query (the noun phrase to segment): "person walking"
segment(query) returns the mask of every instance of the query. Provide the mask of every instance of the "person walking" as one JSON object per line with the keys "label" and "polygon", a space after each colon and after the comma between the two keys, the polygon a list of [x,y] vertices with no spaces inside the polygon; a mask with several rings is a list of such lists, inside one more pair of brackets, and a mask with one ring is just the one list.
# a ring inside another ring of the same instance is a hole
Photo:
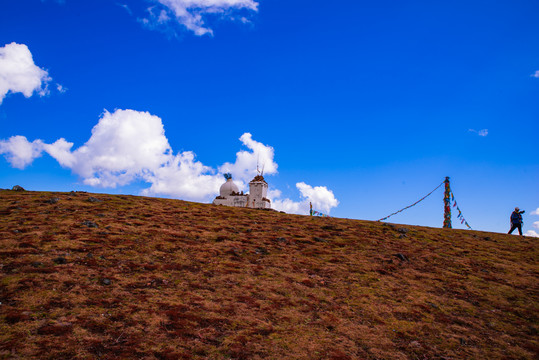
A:
{"label": "person walking", "polygon": [[516,229],[518,229],[520,235],[522,236],[522,225],[523,221],[522,219],[522,215],[525,211],[524,210],[520,211],[520,210],[517,206],[511,215],[510,219],[511,223],[511,228],[508,234],[510,234]]}

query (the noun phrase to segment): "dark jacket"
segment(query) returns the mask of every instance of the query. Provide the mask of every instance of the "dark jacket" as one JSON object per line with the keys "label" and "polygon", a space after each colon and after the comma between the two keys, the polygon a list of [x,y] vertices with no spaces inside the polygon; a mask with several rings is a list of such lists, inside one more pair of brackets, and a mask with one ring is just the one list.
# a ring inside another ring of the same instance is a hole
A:
{"label": "dark jacket", "polygon": [[511,218],[511,224],[521,224],[523,223],[522,216],[521,214],[525,212],[524,210],[522,211],[514,211],[511,215],[510,220]]}

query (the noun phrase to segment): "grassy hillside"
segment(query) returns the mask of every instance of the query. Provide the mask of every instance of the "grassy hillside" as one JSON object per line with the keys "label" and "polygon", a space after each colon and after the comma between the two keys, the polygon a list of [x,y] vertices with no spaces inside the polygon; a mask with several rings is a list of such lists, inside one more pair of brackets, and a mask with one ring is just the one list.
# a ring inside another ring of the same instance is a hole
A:
{"label": "grassy hillside", "polygon": [[539,356],[538,333],[538,239],[474,231],[440,229],[331,218],[314,218],[268,211],[223,207],[165,199],[95,194],[0,191],[0,359],[13,359],[535,359]]}

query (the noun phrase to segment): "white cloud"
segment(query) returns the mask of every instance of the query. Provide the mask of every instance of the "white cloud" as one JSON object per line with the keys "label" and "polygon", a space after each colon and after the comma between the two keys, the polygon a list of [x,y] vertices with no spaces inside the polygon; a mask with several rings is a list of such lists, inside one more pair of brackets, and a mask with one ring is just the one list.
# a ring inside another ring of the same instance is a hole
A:
{"label": "white cloud", "polygon": [[132,110],[117,110],[112,114],[106,111],[92,131],[91,137],[85,144],[74,151],[70,151],[74,144],[62,138],[51,144],[47,144],[40,140],[30,143],[24,136],[15,136],[6,141],[0,141],[0,151],[14,167],[23,168],[28,165],[44,151],[57,160],[62,166],[70,169],[82,178],[84,183],[92,186],[109,187],[114,187],[127,184],[138,178],[143,178],[146,173],[155,171],[171,159],[171,148],[165,135],[161,119],[146,112],[140,112]]}
{"label": "white cloud", "polygon": [[531,212],[531,215],[539,215],[539,208],[537,208],[537,209]]}
{"label": "white cloud", "polygon": [[133,15],[132,11],[131,10],[127,4],[123,4],[117,3],[117,5],[123,8],[127,11],[129,15]]}
{"label": "white cloud", "polygon": [[15,168],[22,169],[31,164],[35,158],[40,157],[43,150],[43,142],[40,140],[36,140],[30,143],[25,136],[13,136],[6,141],[4,140],[0,140],[0,154],[4,155],[9,163]]}
{"label": "white cloud", "polygon": [[530,75],[535,78],[539,78],[539,70],[537,70],[534,74]]}
{"label": "white cloud", "polygon": [[143,191],[143,195],[153,195],[162,194],[190,200],[209,200],[215,196],[223,182],[222,176],[215,174],[214,170],[195,160],[195,153],[188,151],[179,154],[173,157],[163,166],[145,176],[145,180],[151,183],[151,187]]}
{"label": "white cloud", "polygon": [[59,92],[63,94],[64,93],[68,90],[68,89],[63,86],[59,84],[55,84],[57,85],[56,87],[58,91]]}
{"label": "white cloud", "polygon": [[481,129],[483,130],[479,130],[478,133],[479,136],[483,136],[483,137],[488,135],[488,129]]}
{"label": "white cloud", "polygon": [[68,142],[62,138],[52,144],[48,144],[42,143],[42,150],[48,153],[48,154],[59,162],[61,166],[70,168],[75,164],[77,160],[74,154],[69,150],[73,147],[73,143]]}
{"label": "white cloud", "polygon": [[337,206],[339,202],[337,200],[334,196],[333,192],[329,190],[324,186],[319,186],[313,187],[302,182],[295,184],[300,191],[301,197],[312,202],[313,208],[322,212],[329,213],[332,208]]}
{"label": "white cloud", "polygon": [[[69,169],[81,178],[83,183],[91,186],[108,188],[126,185],[135,181],[143,181],[151,185],[141,192],[145,195],[162,195],[197,201],[211,201],[224,181],[219,173],[231,172],[239,186],[245,186],[257,173],[257,164],[264,169],[264,175],[276,174],[278,166],[274,159],[274,149],[270,146],[254,140],[249,132],[244,134],[239,138],[247,150],[237,151],[235,163],[226,163],[216,169],[197,161],[194,153],[190,151],[182,152],[174,155],[164,131],[162,119],[149,113],[130,110],[117,110],[112,113],[105,111],[92,131],[92,135],[86,143],[75,150],[72,150],[74,144],[62,138],[51,144],[44,143],[41,139],[30,142],[23,136],[14,136],[7,140],[0,140],[0,151],[13,166],[22,169],[30,164],[45,151],[62,166]],[[323,186],[313,187],[301,182],[296,184],[300,194],[300,201],[296,202],[289,199],[280,199],[282,193],[275,189],[269,192],[270,199],[274,199],[273,208],[292,213],[308,214],[310,201],[316,210],[326,213],[339,204],[332,192]]]}
{"label": "white cloud", "polygon": [[528,230],[524,235],[532,237],[539,237],[539,233],[535,232],[537,231],[532,230]]}
{"label": "white cloud", "polygon": [[21,93],[28,98],[36,91],[41,97],[48,93],[48,82],[51,81],[47,71],[35,65],[30,51],[26,45],[22,44],[13,43],[0,47],[0,105],[7,93]]}
{"label": "white cloud", "polygon": [[233,11],[244,10],[258,12],[258,3],[253,0],[155,0],[161,7],[161,11],[155,12],[154,7],[147,8],[151,19],[142,19],[143,23],[153,28],[168,22],[174,21],[199,36],[207,34],[212,35],[214,31],[206,25],[205,20],[208,15],[214,15],[218,14],[224,18],[234,19],[229,14]]}
{"label": "white cloud", "polygon": [[160,14],[159,12],[159,17],[157,19],[158,23],[165,23],[171,20],[169,16],[165,10],[161,10]]}
{"label": "white cloud", "polygon": [[213,174],[214,170],[194,160],[195,156],[191,151],[174,155],[165,134],[162,120],[158,117],[145,112],[130,110],[117,110],[113,113],[105,111],[98,123],[92,130],[92,134],[88,141],[76,150],[72,151],[73,144],[62,138],[50,145],[38,140],[31,143],[24,137],[18,135],[0,143],[0,151],[14,167],[23,168],[28,165],[44,151],[65,167],[70,169],[82,179],[83,183],[91,186],[112,188],[128,184],[139,179],[151,183],[150,188],[143,190],[144,194],[161,194],[195,200],[205,199],[211,194],[217,193],[221,182],[221,177]]}
{"label": "white cloud", "polygon": [[475,133],[479,136],[484,137],[486,137],[488,134],[488,129],[477,130],[473,129],[470,129],[467,131]]}
{"label": "white cloud", "polygon": [[285,199],[274,199],[270,198],[272,206],[275,210],[281,211],[292,214],[298,214],[305,215],[309,214],[309,202],[303,201],[297,202],[287,198]]}
{"label": "white cloud", "polygon": [[535,221],[533,224],[533,227],[539,229],[539,221]]}
{"label": "white cloud", "polygon": [[216,194],[222,182],[221,177],[214,174],[214,170],[195,160],[195,154],[188,151],[174,155],[165,134],[161,118],[148,113],[131,110],[117,110],[113,113],[105,112],[99,122],[92,130],[92,136],[83,146],[73,152],[69,151],[71,144],[62,139],[53,144],[53,149],[44,149],[64,166],[69,168],[82,177],[85,184],[102,187],[113,187],[125,185],[137,180],[142,180],[152,185],[143,191],[143,195],[164,195],[177,197],[189,200],[208,200],[210,196]]}
{"label": "white cloud", "polygon": [[[231,21],[237,21],[247,25],[251,21],[244,15],[258,11],[258,2],[255,0],[147,0],[156,4],[147,8],[147,17],[139,18],[137,20],[149,29],[156,30],[162,30],[167,33],[176,35],[175,30],[170,25],[179,25],[198,36],[209,35],[213,35],[213,30],[206,24],[210,16],[217,17]],[[131,15],[133,15],[131,8],[125,4],[117,3],[115,4],[123,8]],[[54,0],[58,3],[63,4],[66,0]],[[239,13],[239,16],[234,16],[233,13]]]}
{"label": "white cloud", "polygon": [[281,195],[281,191],[275,190],[268,193],[268,195],[272,201],[272,207],[277,210],[284,211],[288,213],[303,214],[308,214],[310,209],[310,203],[312,203],[314,210],[327,214],[329,214],[332,208],[336,207],[339,203],[331,190],[329,190],[324,186],[319,186],[313,187],[303,182],[295,184],[300,192],[300,201],[298,202],[288,199],[280,199]]}
{"label": "white cloud", "polygon": [[57,145],[62,151],[48,153],[62,163],[84,179],[84,183],[92,186],[111,187],[128,184],[137,178],[141,178],[148,172],[152,172],[168,161],[171,155],[171,148],[164,133],[164,129],[161,119],[146,112],[140,112],[132,110],[117,110],[112,114],[106,111],[96,126],[92,130],[92,135],[86,143],[71,154],[68,149],[67,144],[63,143]]}
{"label": "white cloud", "polygon": [[233,175],[235,179],[245,182],[250,181],[257,173],[257,165],[259,170],[264,172],[265,175],[269,175],[276,174],[278,166],[274,161],[274,151],[273,147],[263,144],[252,139],[252,135],[249,133],[245,133],[240,137],[240,141],[251,151],[240,150],[236,155],[236,159],[235,163],[224,163],[219,169],[220,173],[225,173],[229,172]]}

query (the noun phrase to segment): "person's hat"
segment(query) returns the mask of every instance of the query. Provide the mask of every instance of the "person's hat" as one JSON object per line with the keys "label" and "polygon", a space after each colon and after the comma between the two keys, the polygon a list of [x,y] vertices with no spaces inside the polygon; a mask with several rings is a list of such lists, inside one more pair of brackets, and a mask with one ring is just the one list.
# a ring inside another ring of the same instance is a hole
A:
{"label": "person's hat", "polygon": [[517,207],[515,207],[515,211],[519,211],[519,208]]}

